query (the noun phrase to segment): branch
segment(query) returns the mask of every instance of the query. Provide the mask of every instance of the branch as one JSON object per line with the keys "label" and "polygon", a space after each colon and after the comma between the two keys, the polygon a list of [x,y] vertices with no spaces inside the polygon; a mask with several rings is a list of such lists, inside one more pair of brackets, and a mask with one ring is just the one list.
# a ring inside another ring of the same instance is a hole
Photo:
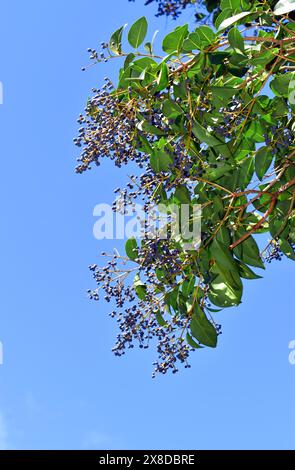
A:
{"label": "branch", "polygon": [[254,225],[250,231],[246,233],[238,240],[232,244],[231,244],[229,248],[233,249],[248,238],[260,228],[267,219],[268,217],[272,212],[279,196],[281,194],[285,191],[291,187],[295,185],[295,178],[294,178],[280,188],[279,189],[272,197],[271,202],[269,208],[265,213],[258,223]]}
{"label": "branch", "polygon": [[255,232],[260,228],[267,219],[268,217],[272,212],[275,206],[277,200],[277,196],[276,195],[272,197],[271,203],[269,209],[265,212],[264,216],[260,219],[258,223],[254,225],[250,231],[246,233],[238,240],[232,244],[228,247],[232,250],[233,249],[238,245],[247,239]]}

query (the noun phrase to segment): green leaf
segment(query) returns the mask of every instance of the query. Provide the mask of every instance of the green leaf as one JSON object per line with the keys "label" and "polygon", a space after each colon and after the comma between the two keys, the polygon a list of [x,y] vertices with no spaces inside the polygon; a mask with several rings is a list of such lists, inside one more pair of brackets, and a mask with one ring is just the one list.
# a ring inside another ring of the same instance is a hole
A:
{"label": "green leaf", "polygon": [[201,141],[199,142],[203,142],[210,146],[215,147],[213,146],[218,146],[223,143],[223,142],[213,135],[206,129],[197,122],[195,122],[193,128],[193,132],[196,137]]}
{"label": "green leaf", "polygon": [[143,119],[137,124],[137,128],[140,130],[150,134],[155,135],[161,136],[165,134],[161,129],[155,126],[154,126],[147,121]]}
{"label": "green leaf", "polygon": [[164,101],[162,109],[163,114],[170,119],[174,119],[178,116],[184,113],[182,109],[175,101],[168,99]]}
{"label": "green leaf", "polygon": [[230,9],[228,10],[233,10],[240,9],[241,7],[241,1],[239,0],[221,0],[221,2],[220,6],[221,10]]}
{"label": "green leaf", "polygon": [[295,261],[295,254],[294,250],[289,242],[286,240],[280,239],[282,240],[279,240],[280,247],[283,253],[289,258]]}
{"label": "green leaf", "polygon": [[128,40],[131,46],[137,49],[143,42],[146,36],[148,27],[147,19],[145,17],[141,17],[132,25],[129,31],[128,36]]}
{"label": "green leaf", "polygon": [[191,331],[193,336],[202,344],[209,347],[215,348],[217,345],[217,333],[215,328],[211,322],[207,318],[205,314],[199,305],[196,305],[192,317],[190,325]]}
{"label": "green leaf", "polygon": [[173,163],[173,158],[169,153],[162,149],[155,149],[150,159],[150,163],[153,170],[157,173],[163,171],[168,171]]}
{"label": "green leaf", "polygon": [[213,103],[215,107],[219,109],[221,107],[226,107],[231,98],[236,94],[236,89],[234,88],[222,86],[213,86],[211,87],[212,97]]}
{"label": "green leaf", "polygon": [[111,37],[109,43],[109,48],[114,54],[119,55],[121,54],[122,50],[122,35],[124,30],[127,25],[124,25],[114,32]]}
{"label": "green leaf", "polygon": [[229,42],[233,49],[243,52],[245,51],[244,40],[238,28],[234,27],[232,28],[231,28],[228,34],[228,38]]}
{"label": "green leaf", "polygon": [[219,27],[225,19],[227,19],[232,16],[232,12],[231,8],[225,8],[227,9],[222,9],[224,10],[220,12],[215,20],[214,25],[215,23],[215,28],[218,30]]}
{"label": "green leaf", "polygon": [[218,266],[222,266],[227,269],[231,271],[237,271],[237,267],[231,252],[226,245],[225,245],[219,241],[215,238],[211,244],[210,247],[210,252],[211,256],[215,259],[216,263]]}
{"label": "green leaf", "polygon": [[163,41],[162,47],[164,51],[165,52],[169,54],[174,53],[180,53],[185,39],[188,33],[188,25],[187,24],[177,28],[166,36]]}
{"label": "green leaf", "polygon": [[262,180],[265,175],[271,164],[273,159],[273,155],[268,147],[264,146],[259,149],[256,154],[255,159],[255,170],[257,175],[260,180]]}
{"label": "green leaf", "polygon": [[174,199],[178,202],[182,204],[190,204],[191,200],[190,196],[190,192],[186,186],[182,185],[177,187],[174,194]]}
{"label": "green leaf", "polygon": [[242,12],[233,16],[229,18],[224,19],[218,28],[218,31],[222,31],[222,30],[226,29],[233,24],[246,17],[253,14],[253,12],[249,11],[245,12]]}
{"label": "green leaf", "polygon": [[124,69],[126,70],[131,64],[135,58],[136,57],[133,53],[129,53],[131,54],[128,54],[124,62]]}
{"label": "green leaf", "polygon": [[249,184],[253,176],[254,172],[254,158],[253,156],[249,156],[244,159],[241,164],[240,167],[238,179],[238,185],[242,190],[246,188]]}
{"label": "green leaf", "polygon": [[190,279],[185,279],[187,280],[183,281],[182,288],[182,292],[184,296],[184,297],[188,297],[194,291],[195,285],[195,277],[193,274]]}
{"label": "green leaf", "polygon": [[[218,274],[210,284],[209,297],[210,301],[219,307],[229,307],[233,306],[238,305],[241,301],[243,290],[243,286],[238,274],[230,279],[231,276],[224,272],[222,273]],[[228,274],[232,273],[230,270]]]}
{"label": "green leaf", "polygon": [[167,323],[161,313],[159,311],[155,313],[156,318],[157,322],[160,326],[165,327],[167,326]]}
{"label": "green leaf", "polygon": [[228,246],[230,245],[230,235],[228,230],[223,224],[218,231],[216,235],[216,240],[223,244],[223,245]]}
{"label": "green leaf", "polygon": [[280,0],[275,6],[274,10],[274,14],[277,15],[283,15],[295,10],[295,0]]}
{"label": "green leaf", "polygon": [[197,28],[194,32],[190,33],[188,37],[185,41],[183,45],[183,51],[191,51],[196,49],[201,50],[205,50],[206,48],[214,43],[216,36],[212,29],[207,26],[202,26]]}
{"label": "green leaf", "polygon": [[157,79],[157,91],[162,91],[160,90],[166,89],[169,84],[169,73],[167,64],[164,61],[161,65],[160,72]]}
{"label": "green leaf", "polygon": [[[245,263],[255,267],[259,267],[260,268],[265,269],[264,263],[262,262],[258,246],[255,240],[251,235],[245,240],[237,245],[233,250],[235,255],[241,260]],[[234,240],[238,242],[246,232],[237,229],[234,236]]]}
{"label": "green leaf", "polygon": [[288,98],[289,94],[289,88],[290,82],[295,80],[295,73],[293,72],[288,72],[290,73],[281,74],[277,74],[275,78],[270,82],[270,87],[274,94],[281,97]]}
{"label": "green leaf", "polygon": [[265,141],[264,134],[264,130],[261,124],[258,120],[255,120],[251,122],[251,123],[247,128],[247,129],[244,133],[244,137],[245,137],[252,140],[257,143],[261,143]]}
{"label": "green leaf", "polygon": [[184,42],[183,46],[183,50],[187,52],[195,50],[201,50],[202,48],[202,41],[201,41],[199,36],[197,33],[193,32],[194,33],[190,33],[188,37]]}
{"label": "green leaf", "polygon": [[239,271],[240,276],[244,278],[249,280],[258,279],[262,278],[262,277],[253,272],[247,265],[239,260],[236,261],[238,265]]}
{"label": "green leaf", "polygon": [[195,349],[199,349],[203,347],[202,346],[193,340],[192,336],[188,333],[186,335],[186,340],[189,345],[193,348]]}
{"label": "green leaf", "polygon": [[196,32],[199,36],[203,44],[203,46],[207,46],[211,45],[214,41],[216,37],[216,35],[213,30],[209,27],[204,25],[205,26],[201,26],[195,30],[195,34]]}
{"label": "green leaf", "polygon": [[135,238],[131,238],[126,241],[125,248],[126,255],[132,260],[135,260],[138,256],[138,249],[137,242]]}
{"label": "green leaf", "polygon": [[219,179],[224,176],[231,170],[231,166],[226,164],[224,164],[216,168],[210,170],[205,173],[204,176],[205,179],[213,182]]}
{"label": "green leaf", "polygon": [[146,286],[140,279],[139,273],[138,275],[137,273],[134,279],[134,283],[135,290],[137,295],[140,300],[145,300],[146,296],[146,292],[147,290]]}

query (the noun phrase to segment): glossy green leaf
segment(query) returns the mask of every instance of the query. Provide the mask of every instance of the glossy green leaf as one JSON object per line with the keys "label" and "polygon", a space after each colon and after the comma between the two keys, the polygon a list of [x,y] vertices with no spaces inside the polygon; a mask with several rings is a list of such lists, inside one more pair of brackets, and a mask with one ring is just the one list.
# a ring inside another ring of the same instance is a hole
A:
{"label": "glossy green leaf", "polygon": [[188,34],[188,25],[184,25],[184,26],[177,27],[174,31],[170,33],[165,37],[163,41],[162,48],[166,53],[170,54],[175,52],[176,54],[180,53],[185,39]]}
{"label": "glossy green leaf", "polygon": [[197,339],[200,343],[206,346],[214,348],[217,346],[217,333],[215,328],[211,322],[207,318],[205,314],[199,305],[196,305],[192,317],[190,325],[191,330],[193,337]]}
{"label": "glossy green leaf", "polygon": [[199,349],[203,347],[195,341],[194,340],[190,334],[188,333],[187,332],[186,337],[187,342],[192,348],[197,349]]}
{"label": "glossy green leaf", "polygon": [[221,31],[236,23],[242,19],[253,14],[253,12],[249,11],[247,12],[242,12],[232,16],[229,18],[224,19],[220,25],[219,24],[218,30]]}
{"label": "glossy green leaf", "polygon": [[243,286],[240,280],[239,284],[237,283],[238,277],[236,276],[229,282],[229,276],[225,277],[223,272],[223,274],[218,274],[215,278],[210,284],[209,297],[210,301],[216,306],[225,308],[234,306],[239,304],[241,301],[243,290]]}
{"label": "glossy green leaf", "polygon": [[282,97],[288,98],[289,94],[289,85],[291,81],[294,82],[295,78],[295,73],[293,72],[288,72],[290,73],[281,74],[277,74],[277,75],[270,83],[270,87],[274,94],[275,94]]}
{"label": "glossy green leaf", "polygon": [[138,256],[138,247],[137,242],[135,238],[131,238],[126,241],[125,248],[126,255],[132,260],[135,260]]}
{"label": "glossy green leaf", "polygon": [[214,258],[218,266],[222,266],[227,269],[231,271],[237,271],[238,269],[235,262],[231,252],[227,246],[219,241],[216,237],[210,246],[210,251],[212,258]]}
{"label": "glossy green leaf", "polygon": [[143,42],[146,36],[148,27],[147,19],[145,17],[141,17],[132,25],[129,31],[128,36],[128,40],[131,46],[137,49]]}
{"label": "glossy green leaf", "polygon": [[232,28],[231,28],[228,34],[228,38],[229,42],[233,49],[243,52],[245,51],[244,41],[242,36],[238,28],[234,27]]}
{"label": "glossy green leaf", "polygon": [[277,15],[283,15],[295,10],[295,0],[280,0],[275,6],[274,10],[274,14]]}
{"label": "glossy green leaf", "polygon": [[239,260],[237,260],[237,263],[239,271],[240,276],[246,279],[251,280],[258,279],[262,278],[262,277],[253,272],[247,265]]}
{"label": "glossy green leaf", "polygon": [[264,146],[259,149],[256,154],[255,159],[255,171],[259,179],[262,180],[270,166],[272,162],[273,158],[271,151],[268,147]]}
{"label": "glossy green leaf", "polygon": [[[251,234],[250,236],[240,243],[234,248],[234,254],[241,260],[245,263],[255,267],[259,267],[265,269],[264,263],[262,262],[258,246],[255,240]],[[241,239],[244,235],[246,233],[240,230],[236,230],[234,237],[234,240],[237,241]]]}
{"label": "glossy green leaf", "polygon": [[160,91],[166,88],[168,88],[167,87],[169,83],[169,73],[167,65],[164,61],[161,65],[160,72],[157,79],[157,91]]}

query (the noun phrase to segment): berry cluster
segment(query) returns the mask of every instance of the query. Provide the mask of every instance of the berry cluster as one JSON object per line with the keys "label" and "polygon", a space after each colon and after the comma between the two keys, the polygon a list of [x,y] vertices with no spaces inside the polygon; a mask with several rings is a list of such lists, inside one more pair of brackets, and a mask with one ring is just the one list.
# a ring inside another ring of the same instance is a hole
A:
{"label": "berry cluster", "polygon": [[[266,249],[264,255],[264,261],[268,263],[270,263],[273,261],[281,261],[283,258],[283,253],[280,247],[279,241],[276,239],[272,239]],[[292,249],[294,250],[295,248],[295,243],[290,243]]]}
{"label": "berry cluster", "polygon": [[[138,300],[136,294],[136,285],[126,286],[126,279],[135,269],[127,267],[128,260],[116,252],[112,257],[102,252],[102,256],[111,257],[104,267],[93,265],[89,267],[98,286],[96,290],[88,292],[91,299],[99,300],[99,293],[102,288],[105,294],[104,299],[108,302],[113,301],[117,308],[110,313],[111,317],[117,319],[120,332],[117,336],[117,341],[113,349],[114,355],[119,356],[125,355],[126,349],[133,349],[136,342],[140,349],[147,349],[152,340],[156,340],[159,358],[154,364],[155,368],[153,378],[157,372],[165,373],[169,370],[177,372],[177,362],[184,364],[186,368],[190,367],[187,361],[190,351],[194,349],[187,345],[182,336],[178,336],[178,331],[186,332],[189,328],[187,317],[171,316],[164,320],[162,314],[165,310],[163,287],[162,281],[155,282],[155,273],[150,270],[149,256],[158,256],[158,268],[168,267],[167,262],[177,258],[178,253],[175,249],[169,252],[166,246],[162,243],[162,254],[158,254],[156,248],[159,247],[159,242],[150,242],[143,250],[139,250],[138,259],[141,263],[140,273],[146,281],[144,289],[145,300]],[[180,264],[175,260],[174,272],[179,272]],[[175,279],[172,287],[176,286]],[[157,288],[162,294],[157,293]]]}
{"label": "berry cluster", "polygon": [[228,139],[236,132],[237,128],[243,121],[243,115],[241,111],[243,106],[242,100],[234,97],[231,101],[227,107],[221,107],[219,110],[220,115],[222,118],[222,122],[218,125],[214,126],[215,132],[226,139]]}
{"label": "berry cluster", "polygon": [[122,104],[118,96],[113,91],[113,86],[110,80],[106,77],[105,82],[101,89],[93,89],[94,96],[90,98],[85,109],[85,115],[80,115],[78,122],[83,127],[80,127],[78,137],[73,140],[76,146],[84,148],[82,153],[78,160],[79,164],[75,172],[80,173],[90,168],[92,163],[100,166],[100,159],[104,157],[108,157],[113,160],[117,166],[121,166],[131,160],[136,161],[141,161],[141,154],[136,149],[133,142],[135,127],[135,121],[134,108],[132,102]]}
{"label": "berry cluster", "polygon": [[292,143],[294,139],[292,131],[288,128],[284,128],[284,124],[279,121],[277,125],[270,126],[269,133],[264,134],[265,142],[266,145],[272,147],[272,154],[275,155],[289,148]]}

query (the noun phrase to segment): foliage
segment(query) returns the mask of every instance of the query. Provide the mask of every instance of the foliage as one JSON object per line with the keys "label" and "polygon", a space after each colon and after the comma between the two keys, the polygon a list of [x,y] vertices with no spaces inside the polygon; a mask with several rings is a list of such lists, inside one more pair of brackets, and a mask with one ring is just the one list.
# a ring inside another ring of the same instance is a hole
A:
{"label": "foliage", "polygon": [[[82,172],[106,157],[113,159],[118,166],[132,162],[144,171],[139,175],[132,175],[126,189],[116,189],[119,203],[113,208],[122,210],[128,202],[143,200],[146,208],[153,204],[163,205],[189,203],[191,210],[198,204],[202,206],[201,245],[195,249],[185,249],[184,238],[155,239],[127,240],[125,257],[116,253],[103,269],[96,265],[90,266],[99,288],[89,294],[97,300],[101,288],[105,291],[106,300],[116,299],[116,310],[110,315],[118,317],[120,332],[114,351],[119,356],[137,340],[143,348],[155,337],[158,341],[159,360],[155,365],[155,371],[177,370],[177,360],[186,365],[189,352],[205,346],[216,347],[220,328],[215,319],[220,309],[240,305],[243,294],[243,282],[261,277],[253,270],[264,269],[266,262],[286,256],[294,260],[295,226],[294,186],[295,182],[294,108],[295,104],[295,23],[289,15],[295,8],[293,0],[281,0],[271,8],[268,1],[222,0],[220,13],[212,28],[203,25],[190,32],[187,24],[176,28],[165,37],[162,44],[163,55],[155,54],[152,40],[143,46],[146,34],[146,18],[141,18],[130,28],[128,36],[132,51],[123,51],[122,39],[123,27],[114,33],[109,44],[103,43],[104,52],[100,55],[91,49],[91,58],[98,62],[117,57],[124,59],[116,88],[108,81],[88,102],[85,116],[80,116],[81,130],[75,144],[83,147],[77,171]],[[256,234],[268,233],[272,239],[261,253],[258,247]]]}

